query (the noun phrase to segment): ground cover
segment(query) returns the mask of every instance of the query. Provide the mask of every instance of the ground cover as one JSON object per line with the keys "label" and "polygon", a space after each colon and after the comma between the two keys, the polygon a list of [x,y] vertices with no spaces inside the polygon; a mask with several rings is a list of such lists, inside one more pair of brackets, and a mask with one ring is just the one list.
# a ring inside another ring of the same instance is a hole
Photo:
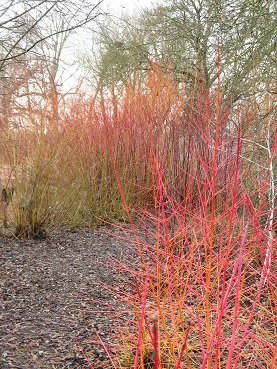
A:
{"label": "ground cover", "polygon": [[[25,369],[37,368],[50,369],[84,369],[89,367],[83,354],[84,352],[95,368],[110,368],[111,364],[100,342],[104,342],[113,353],[119,327],[125,324],[126,315],[128,315],[128,305],[107,291],[103,284],[109,285],[111,289],[117,282],[117,276],[112,267],[112,258],[123,259],[128,256],[128,250],[123,248],[117,238],[123,234],[114,229],[111,236],[111,229],[83,228],[73,233],[65,229],[61,230],[44,240],[0,238],[0,294],[1,300],[0,327],[0,369],[20,368]],[[82,345],[82,353],[76,340]]]}

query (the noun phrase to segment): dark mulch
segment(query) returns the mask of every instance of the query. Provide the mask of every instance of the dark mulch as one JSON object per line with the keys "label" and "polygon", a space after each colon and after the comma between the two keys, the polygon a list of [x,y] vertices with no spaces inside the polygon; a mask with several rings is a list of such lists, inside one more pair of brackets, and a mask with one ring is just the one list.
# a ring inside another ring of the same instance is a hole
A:
{"label": "dark mulch", "polygon": [[108,234],[104,228],[86,228],[78,230],[74,233],[64,230],[57,233],[43,240],[0,238],[0,369],[10,369],[14,368],[29,369],[35,368],[52,369],[72,369],[89,368],[89,365],[80,351],[75,339],[76,336],[84,351],[95,369],[99,368],[111,368],[112,366],[100,342],[100,337],[113,353],[118,335],[118,328],[123,322],[124,310],[128,308],[114,293],[108,292],[103,283],[113,287],[117,285],[117,273],[111,266],[113,257],[122,259],[124,255],[129,258],[131,253],[117,237],[122,235],[120,231],[109,230],[113,235]]}

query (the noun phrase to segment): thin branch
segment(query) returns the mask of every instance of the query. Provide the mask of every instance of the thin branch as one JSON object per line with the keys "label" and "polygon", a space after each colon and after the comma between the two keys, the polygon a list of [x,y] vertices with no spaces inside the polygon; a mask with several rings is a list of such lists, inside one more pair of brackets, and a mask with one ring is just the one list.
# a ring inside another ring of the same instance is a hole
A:
{"label": "thin branch", "polygon": [[23,51],[18,53],[15,55],[10,55],[11,53],[25,36],[29,34],[32,29],[34,29],[37,24],[52,10],[54,6],[58,4],[59,0],[56,0],[48,10],[43,14],[41,16],[19,39],[13,44],[7,53],[5,57],[0,59],[0,71],[1,71],[6,61],[18,58],[26,54],[32,50],[35,46],[44,41],[56,35],[71,31],[81,27],[90,22],[96,18],[101,14],[99,13],[91,17],[92,12],[104,1],[102,0],[98,1],[98,3],[92,8],[83,21],[70,27],[60,30],[52,32],[36,41],[30,46]]}
{"label": "thin branch", "polygon": [[[28,9],[27,9],[21,13],[11,18],[10,18],[5,21],[1,23],[0,22],[0,27],[2,27],[7,24],[16,20],[28,13],[32,10],[37,8],[44,3],[46,3],[49,1],[47,0],[42,0],[41,2],[33,6]],[[7,9],[8,10],[13,5],[9,5]]]}

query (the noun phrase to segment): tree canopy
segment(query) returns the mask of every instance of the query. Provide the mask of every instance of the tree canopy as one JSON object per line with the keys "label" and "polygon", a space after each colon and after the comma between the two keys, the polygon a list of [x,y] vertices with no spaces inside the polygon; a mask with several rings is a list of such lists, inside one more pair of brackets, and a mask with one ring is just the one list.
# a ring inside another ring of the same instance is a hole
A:
{"label": "tree canopy", "polygon": [[171,0],[162,5],[147,9],[138,18],[132,17],[123,19],[118,26],[114,26],[112,32],[108,32],[105,27],[101,36],[101,55],[98,72],[102,83],[109,84],[111,79],[116,80],[126,80],[136,70],[145,71],[151,66],[151,62],[157,62],[167,71],[174,73],[176,80],[185,82],[194,87],[196,81],[202,83],[210,88],[214,85],[217,79],[218,54],[220,46],[222,88],[223,94],[234,102],[243,97],[248,96],[268,86],[275,77],[276,71],[276,53],[277,49],[276,36],[277,30],[276,3],[272,1],[259,1],[237,0],[233,1],[227,0]]}

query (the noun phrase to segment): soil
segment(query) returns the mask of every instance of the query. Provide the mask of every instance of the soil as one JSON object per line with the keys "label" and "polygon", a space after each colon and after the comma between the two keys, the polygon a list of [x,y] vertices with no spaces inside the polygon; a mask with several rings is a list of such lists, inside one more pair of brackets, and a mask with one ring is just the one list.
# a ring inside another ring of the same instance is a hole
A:
{"label": "soil", "polygon": [[[4,236],[0,236],[0,369],[48,369],[113,368],[103,346],[103,342],[111,354],[115,353],[119,330],[128,314],[128,305],[113,292],[113,288],[118,291],[118,274],[113,267],[113,259],[131,258],[132,250],[126,248],[120,238],[125,235],[119,230],[98,228],[82,228],[73,233],[67,230],[61,230],[43,240],[21,239],[9,238]],[[127,283],[124,287],[121,280],[120,288],[128,288]]]}

